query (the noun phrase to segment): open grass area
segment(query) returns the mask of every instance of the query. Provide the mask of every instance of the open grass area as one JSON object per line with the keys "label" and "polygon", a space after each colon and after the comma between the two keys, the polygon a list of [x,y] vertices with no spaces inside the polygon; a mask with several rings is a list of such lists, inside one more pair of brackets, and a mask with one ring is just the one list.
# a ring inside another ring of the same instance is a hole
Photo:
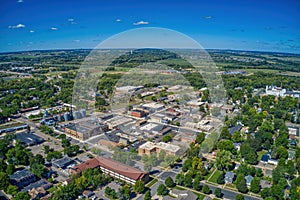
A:
{"label": "open grass area", "polygon": [[215,171],[215,172],[208,181],[214,183],[218,184],[217,183],[217,181],[218,177],[222,174],[222,171],[218,170]]}
{"label": "open grass area", "polygon": [[268,152],[266,150],[262,150],[262,151],[257,152],[258,157],[257,160],[260,161],[262,157],[262,155],[266,154]]}
{"label": "open grass area", "polygon": [[205,176],[204,177],[205,181],[206,180],[211,176],[215,169],[215,167],[214,167],[210,169],[209,173]]}
{"label": "open grass area", "polygon": [[146,185],[146,186],[150,188],[151,187],[159,180],[155,178],[150,182]]}
{"label": "open grass area", "polygon": [[193,192],[198,196],[198,200],[203,200],[205,197],[205,195],[199,193]]}

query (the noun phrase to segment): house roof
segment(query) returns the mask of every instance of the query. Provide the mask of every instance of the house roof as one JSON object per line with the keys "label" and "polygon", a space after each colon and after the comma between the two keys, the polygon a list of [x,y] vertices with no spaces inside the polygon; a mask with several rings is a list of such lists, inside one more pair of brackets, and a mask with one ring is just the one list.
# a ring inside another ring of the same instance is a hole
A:
{"label": "house roof", "polygon": [[246,176],[245,177],[246,183],[247,185],[251,184],[252,179],[253,181],[253,176],[249,175],[248,175]]}
{"label": "house roof", "polygon": [[63,157],[63,158],[53,161],[52,164],[56,167],[60,168],[64,168],[73,163],[75,163],[74,160],[70,159],[72,158],[67,157]]}
{"label": "house roof", "polygon": [[137,180],[143,177],[147,173],[132,167],[124,164],[102,156],[98,156],[96,159],[98,160],[100,166],[104,167],[105,168],[118,173],[132,179]]}
{"label": "house roof", "polygon": [[235,126],[228,128],[228,130],[230,134],[234,134],[234,133],[239,131],[243,128],[242,127],[241,125],[235,125]]}
{"label": "house roof", "polygon": [[92,158],[94,159],[89,160],[74,167],[72,168],[75,170],[80,173],[86,170],[87,169],[92,169],[98,167],[99,167],[99,162],[97,158]]}
{"label": "house roof", "polygon": [[98,157],[92,159],[76,166],[73,169],[77,171],[78,172],[82,172],[87,169],[92,168],[100,167],[100,166],[112,171],[116,172],[127,177],[132,179],[137,180],[143,177],[147,173],[137,169],[130,166],[102,156],[98,156]]}
{"label": "house roof", "polygon": [[262,154],[261,161],[268,162],[268,161],[270,158],[271,157],[267,154],[264,154],[263,156]]}
{"label": "house roof", "polygon": [[36,182],[32,183],[29,185],[25,187],[21,190],[22,192],[27,191],[38,188],[42,188],[46,190],[52,186],[52,183],[50,183],[47,181],[43,179],[40,180]]}
{"label": "house roof", "polygon": [[23,169],[23,170],[18,171],[11,175],[10,178],[11,179],[16,180],[20,180],[24,178],[34,176],[34,175],[31,171],[27,169]]}

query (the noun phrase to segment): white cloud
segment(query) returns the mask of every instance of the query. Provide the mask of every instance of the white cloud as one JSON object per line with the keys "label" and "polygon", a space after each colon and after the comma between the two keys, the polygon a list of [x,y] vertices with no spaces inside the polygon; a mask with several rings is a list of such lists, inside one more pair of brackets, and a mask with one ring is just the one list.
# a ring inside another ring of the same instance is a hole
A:
{"label": "white cloud", "polygon": [[16,29],[21,28],[25,28],[25,25],[23,24],[19,24],[14,26],[9,26],[8,28]]}
{"label": "white cloud", "polygon": [[133,23],[133,25],[146,25],[150,23],[146,21],[141,21]]}
{"label": "white cloud", "polygon": [[30,33],[34,33],[35,31],[34,30],[30,30]]}
{"label": "white cloud", "polygon": [[18,0],[17,3],[23,3],[25,1],[21,0]]}
{"label": "white cloud", "polygon": [[123,20],[119,19],[114,20],[117,22],[121,22]]}
{"label": "white cloud", "polygon": [[58,29],[59,28],[53,27],[51,27],[50,30],[57,31]]}
{"label": "white cloud", "polygon": [[204,16],[204,19],[212,19],[214,17],[212,16]]}
{"label": "white cloud", "polygon": [[75,19],[71,18],[69,18],[68,21],[70,24],[77,24],[75,21]]}
{"label": "white cloud", "polygon": [[73,41],[77,43],[81,41],[77,39]]}

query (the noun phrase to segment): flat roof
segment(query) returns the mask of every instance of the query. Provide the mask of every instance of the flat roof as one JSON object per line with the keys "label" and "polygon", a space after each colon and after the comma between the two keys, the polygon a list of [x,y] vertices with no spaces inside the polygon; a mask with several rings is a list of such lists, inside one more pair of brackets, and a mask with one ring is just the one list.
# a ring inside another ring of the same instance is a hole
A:
{"label": "flat roof", "polygon": [[162,142],[156,143],[154,143],[149,141],[140,146],[140,148],[146,149],[148,150],[152,150],[154,148],[160,148],[166,151],[176,152],[180,150],[180,147],[175,145]]}
{"label": "flat roof", "polygon": [[45,140],[42,138],[32,133],[28,133],[22,132],[24,133],[19,133],[15,135],[15,140],[20,140],[23,145],[29,146],[39,144],[44,142]]}
{"label": "flat roof", "polygon": [[17,180],[19,180],[26,177],[33,176],[35,175],[28,169],[22,169],[24,170],[16,171],[14,174],[10,175],[10,179]]}

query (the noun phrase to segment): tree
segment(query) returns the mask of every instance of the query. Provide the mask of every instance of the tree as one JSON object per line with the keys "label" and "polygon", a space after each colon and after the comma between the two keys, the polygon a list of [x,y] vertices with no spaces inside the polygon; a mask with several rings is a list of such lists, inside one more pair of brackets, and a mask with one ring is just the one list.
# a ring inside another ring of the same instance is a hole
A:
{"label": "tree", "polygon": [[292,160],[288,160],[286,166],[286,171],[290,177],[294,177],[293,176],[296,172],[295,165],[294,167],[294,162]]}
{"label": "tree", "polygon": [[250,191],[255,193],[259,193],[261,189],[260,184],[260,178],[256,177],[255,176],[251,182],[251,184]]}
{"label": "tree", "polygon": [[223,184],[226,182],[224,181],[225,173],[223,172],[218,176],[217,181],[217,183],[219,184]]}
{"label": "tree", "polygon": [[236,196],[236,200],[244,200],[244,196],[241,194],[237,194]]}
{"label": "tree", "polygon": [[188,173],[184,176],[184,185],[187,187],[191,188],[192,186],[193,180],[192,176]]}
{"label": "tree", "polygon": [[13,174],[15,170],[15,166],[12,164],[8,164],[6,169],[6,173],[10,175],[12,175]]}
{"label": "tree", "polygon": [[228,128],[227,126],[224,126],[221,131],[220,135],[220,139],[230,139],[231,138],[231,134],[229,133]]}
{"label": "tree", "polygon": [[216,188],[214,192],[215,196],[219,198],[223,197],[222,196],[222,193],[220,188]]}
{"label": "tree", "polygon": [[184,186],[184,175],[181,173],[180,173],[176,175],[176,182],[177,184],[182,186],[183,184]]}
{"label": "tree", "polygon": [[165,181],[165,185],[170,188],[174,187],[175,185],[175,184],[172,178],[171,177],[167,177]]}
{"label": "tree", "polygon": [[203,193],[206,194],[210,194],[211,192],[211,191],[208,185],[203,185],[202,190]]}
{"label": "tree", "polygon": [[248,192],[248,189],[246,184],[245,177],[243,174],[238,174],[236,181],[236,186],[239,192],[246,193]]}
{"label": "tree", "polygon": [[284,195],[284,188],[281,188],[279,184],[275,185],[272,185],[271,190],[271,196],[275,198],[276,199],[283,199]]}
{"label": "tree", "polygon": [[135,192],[140,193],[142,193],[145,189],[145,185],[143,181],[139,180],[138,179],[135,183],[134,188]]}
{"label": "tree", "polygon": [[284,176],[283,171],[282,172],[281,168],[277,167],[273,170],[272,175],[273,183],[276,184],[278,183],[280,179]]}
{"label": "tree", "polygon": [[30,200],[30,194],[29,196],[28,192],[20,192],[16,195],[15,200]]}
{"label": "tree", "polygon": [[13,195],[17,194],[18,192],[18,187],[14,185],[9,185],[6,190],[7,193]]}
{"label": "tree", "polygon": [[205,139],[205,134],[206,133],[202,132],[198,134],[196,138],[196,143],[201,144]]}
{"label": "tree", "polygon": [[264,173],[263,175],[263,172],[261,168],[258,168],[256,172],[256,176],[259,177],[263,177]]}
{"label": "tree", "polygon": [[201,190],[200,189],[200,181],[199,177],[196,177],[194,180],[193,185],[193,189],[197,191]]}
{"label": "tree", "polygon": [[217,168],[220,170],[228,170],[229,168],[232,164],[232,155],[229,151],[223,150],[219,151],[217,151],[216,159],[216,163],[215,163]]}
{"label": "tree", "polygon": [[9,182],[9,178],[8,174],[4,173],[5,172],[0,172],[0,181],[1,179],[0,184],[0,189],[2,190],[6,190],[7,186],[8,188]]}
{"label": "tree", "polygon": [[232,152],[233,148],[234,150],[234,145],[232,141],[230,140],[220,140],[217,145],[218,150],[224,150]]}
{"label": "tree", "polygon": [[157,189],[157,194],[161,196],[164,196],[168,194],[168,191],[165,185],[164,184],[160,184]]}
{"label": "tree", "polygon": [[163,135],[162,140],[163,142],[167,143],[171,141],[173,137],[173,135],[169,134],[168,134],[164,136]]}
{"label": "tree", "polygon": [[144,197],[144,200],[151,200],[151,194],[150,190],[147,190]]}

